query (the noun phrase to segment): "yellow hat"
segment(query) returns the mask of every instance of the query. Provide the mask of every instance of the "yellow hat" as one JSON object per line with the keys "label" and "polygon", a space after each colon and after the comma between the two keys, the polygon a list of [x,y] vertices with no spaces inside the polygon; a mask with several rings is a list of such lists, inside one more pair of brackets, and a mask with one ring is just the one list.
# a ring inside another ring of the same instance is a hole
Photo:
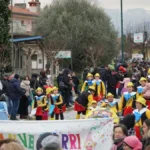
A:
{"label": "yellow hat", "polygon": [[107,99],[109,97],[113,97],[115,96],[111,93],[108,93],[107,95]]}
{"label": "yellow hat", "polygon": [[95,91],[95,86],[89,86],[89,88],[87,89],[94,91]]}
{"label": "yellow hat", "polygon": [[43,92],[43,89],[39,87],[36,89],[36,92],[40,91]]}
{"label": "yellow hat", "polygon": [[93,104],[97,104],[97,101],[93,100],[92,103]]}
{"label": "yellow hat", "polygon": [[127,87],[133,87],[134,86],[132,82],[128,82]]}
{"label": "yellow hat", "polygon": [[101,74],[97,73],[96,72],[95,77],[100,77],[100,75]]}
{"label": "yellow hat", "polygon": [[52,90],[52,91],[57,90],[59,89],[57,87],[53,87]]}
{"label": "yellow hat", "polygon": [[148,75],[150,75],[150,69],[148,69]]}
{"label": "yellow hat", "polygon": [[86,77],[92,77],[94,76],[90,73],[88,73]]}
{"label": "yellow hat", "polygon": [[46,90],[46,94],[50,94],[48,93],[52,92],[53,88],[48,87]]}
{"label": "yellow hat", "polygon": [[146,105],[146,100],[143,98],[141,97],[137,99],[136,102],[138,102],[144,105],[145,107]]}
{"label": "yellow hat", "polygon": [[146,82],[148,80],[146,78],[142,77],[141,77],[139,82],[144,81]]}

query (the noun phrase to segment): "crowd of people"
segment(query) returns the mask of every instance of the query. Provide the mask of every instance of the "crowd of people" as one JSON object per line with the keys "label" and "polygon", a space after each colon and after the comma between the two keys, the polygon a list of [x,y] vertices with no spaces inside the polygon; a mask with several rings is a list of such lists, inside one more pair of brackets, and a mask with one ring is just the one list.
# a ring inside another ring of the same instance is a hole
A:
{"label": "crowd of people", "polygon": [[[31,78],[26,77],[21,80],[18,74],[4,74],[4,79],[0,83],[0,89],[1,93],[0,100],[0,120],[17,120],[17,114],[20,114],[20,119],[26,119],[35,116],[35,120],[64,120],[64,113],[67,108],[73,107],[76,112],[76,119],[82,118],[86,119],[96,114],[103,118],[107,117],[104,113],[99,114],[100,110],[110,109],[110,115],[113,119],[114,123],[114,131],[113,138],[114,144],[111,150],[131,150],[129,149],[138,150],[148,150],[150,146],[150,134],[149,136],[150,123],[150,62],[135,60],[128,64],[120,64],[122,63],[115,64],[113,63],[104,67],[98,67],[91,71],[86,68],[83,73],[83,83],[82,88],[79,90],[79,86],[82,82],[76,75],[76,74],[68,69],[64,69],[57,77],[57,87],[51,84],[50,76],[43,71],[39,74],[33,74]],[[74,100],[73,90],[76,95],[76,99]]]}

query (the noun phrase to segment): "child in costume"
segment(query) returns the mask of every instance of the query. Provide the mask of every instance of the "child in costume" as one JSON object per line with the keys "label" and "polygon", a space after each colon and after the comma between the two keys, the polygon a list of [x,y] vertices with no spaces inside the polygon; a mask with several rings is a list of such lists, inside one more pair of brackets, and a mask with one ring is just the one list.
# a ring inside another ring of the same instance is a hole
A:
{"label": "child in costume", "polygon": [[146,80],[147,82],[146,78],[142,77],[139,82],[141,86],[138,86],[137,89],[137,98],[142,97],[143,97],[143,89],[146,85]]}
{"label": "child in costume", "polygon": [[8,113],[7,102],[6,104],[5,99],[2,95],[0,98],[0,120],[9,120],[8,117],[9,116]]}
{"label": "child in costume", "polygon": [[142,89],[141,90],[141,94],[138,95],[140,95],[144,98],[146,99],[146,103],[148,107],[149,110],[150,108],[150,83],[147,82],[147,79],[142,77],[140,80],[141,88],[137,87],[140,88],[138,90]]}
{"label": "child in costume", "polygon": [[36,120],[42,120],[43,119],[43,115],[47,108],[46,109],[47,104],[47,100],[45,95],[43,93],[43,89],[41,88],[37,88],[35,98],[34,96],[33,108],[36,108],[36,112],[35,117],[36,115]]}
{"label": "child in costume", "polygon": [[95,93],[95,87],[93,86],[89,86],[88,91],[86,91],[82,92],[79,96],[75,101],[74,108],[75,111],[77,111],[76,119],[80,119],[80,114],[86,115],[88,106],[92,106],[91,105],[93,101],[93,96]]}
{"label": "child in costume", "polygon": [[51,120],[54,120],[54,116],[55,116],[55,120],[59,120],[59,116],[61,120],[64,120],[64,116],[63,114],[66,110],[66,106],[63,102],[63,98],[62,97],[58,92],[58,88],[56,87],[55,86],[52,90],[51,99],[50,98],[51,102],[50,107],[50,112],[49,112],[51,116]]}
{"label": "child in costume", "polygon": [[118,102],[114,99],[114,95],[110,93],[108,93],[107,98],[107,100],[101,104],[101,107],[109,108],[112,113],[112,118],[114,119],[114,123],[116,124],[119,123],[119,117],[117,116],[118,110],[119,109]]}
{"label": "child in costume", "polygon": [[106,91],[104,83],[100,78],[100,74],[98,73],[96,73],[94,77],[96,78],[93,80],[93,81],[96,91],[94,98],[94,100],[98,101],[97,102],[103,99],[104,96],[105,98]]}
{"label": "child in costume", "polygon": [[114,95],[110,93],[108,93],[107,96],[107,100],[102,103],[101,106],[102,107],[108,107],[109,108],[117,114],[118,113],[119,105],[118,107],[118,102],[114,99]]}
{"label": "child in costume", "polygon": [[88,73],[86,77],[87,79],[88,80],[84,81],[84,83],[82,87],[81,92],[86,91],[88,91],[88,87],[93,85],[94,84],[93,81],[93,75],[90,73]]}
{"label": "child in costume", "polygon": [[137,137],[140,139],[142,138],[142,127],[144,120],[149,119],[150,119],[150,109],[149,111],[146,107],[146,100],[143,98],[141,97],[137,99],[136,102],[136,109],[134,110],[132,115],[128,115],[125,117],[124,118],[121,123],[125,124],[127,127],[129,129],[134,127],[135,132]]}
{"label": "child in costume", "polygon": [[124,92],[119,103],[119,112],[120,110],[123,114],[123,116],[125,116],[129,114],[132,114],[132,112],[135,108],[136,93],[137,92],[133,92],[133,86],[134,86],[132,82],[130,82],[127,84],[127,88],[128,92]]}

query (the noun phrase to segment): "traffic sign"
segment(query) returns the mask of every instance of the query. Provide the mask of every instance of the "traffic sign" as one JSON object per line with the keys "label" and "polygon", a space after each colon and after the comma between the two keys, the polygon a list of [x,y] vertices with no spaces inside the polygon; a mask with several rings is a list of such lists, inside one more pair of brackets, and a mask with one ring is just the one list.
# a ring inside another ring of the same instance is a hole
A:
{"label": "traffic sign", "polygon": [[144,42],[144,38],[143,33],[134,33],[134,43],[143,43]]}

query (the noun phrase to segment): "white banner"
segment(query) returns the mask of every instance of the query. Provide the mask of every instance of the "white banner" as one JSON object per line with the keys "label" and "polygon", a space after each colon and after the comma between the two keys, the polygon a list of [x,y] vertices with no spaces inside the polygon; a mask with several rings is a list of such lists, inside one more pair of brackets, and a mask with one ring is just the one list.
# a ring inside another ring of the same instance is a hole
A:
{"label": "white banner", "polygon": [[89,119],[85,120],[75,120],[53,121],[0,121],[0,139],[11,138],[16,139],[28,150],[36,150],[36,144],[37,140],[41,134],[49,132],[53,133],[57,133],[59,135],[61,146],[62,144],[62,150],[109,150],[112,145],[113,123],[114,122],[110,119]]}

